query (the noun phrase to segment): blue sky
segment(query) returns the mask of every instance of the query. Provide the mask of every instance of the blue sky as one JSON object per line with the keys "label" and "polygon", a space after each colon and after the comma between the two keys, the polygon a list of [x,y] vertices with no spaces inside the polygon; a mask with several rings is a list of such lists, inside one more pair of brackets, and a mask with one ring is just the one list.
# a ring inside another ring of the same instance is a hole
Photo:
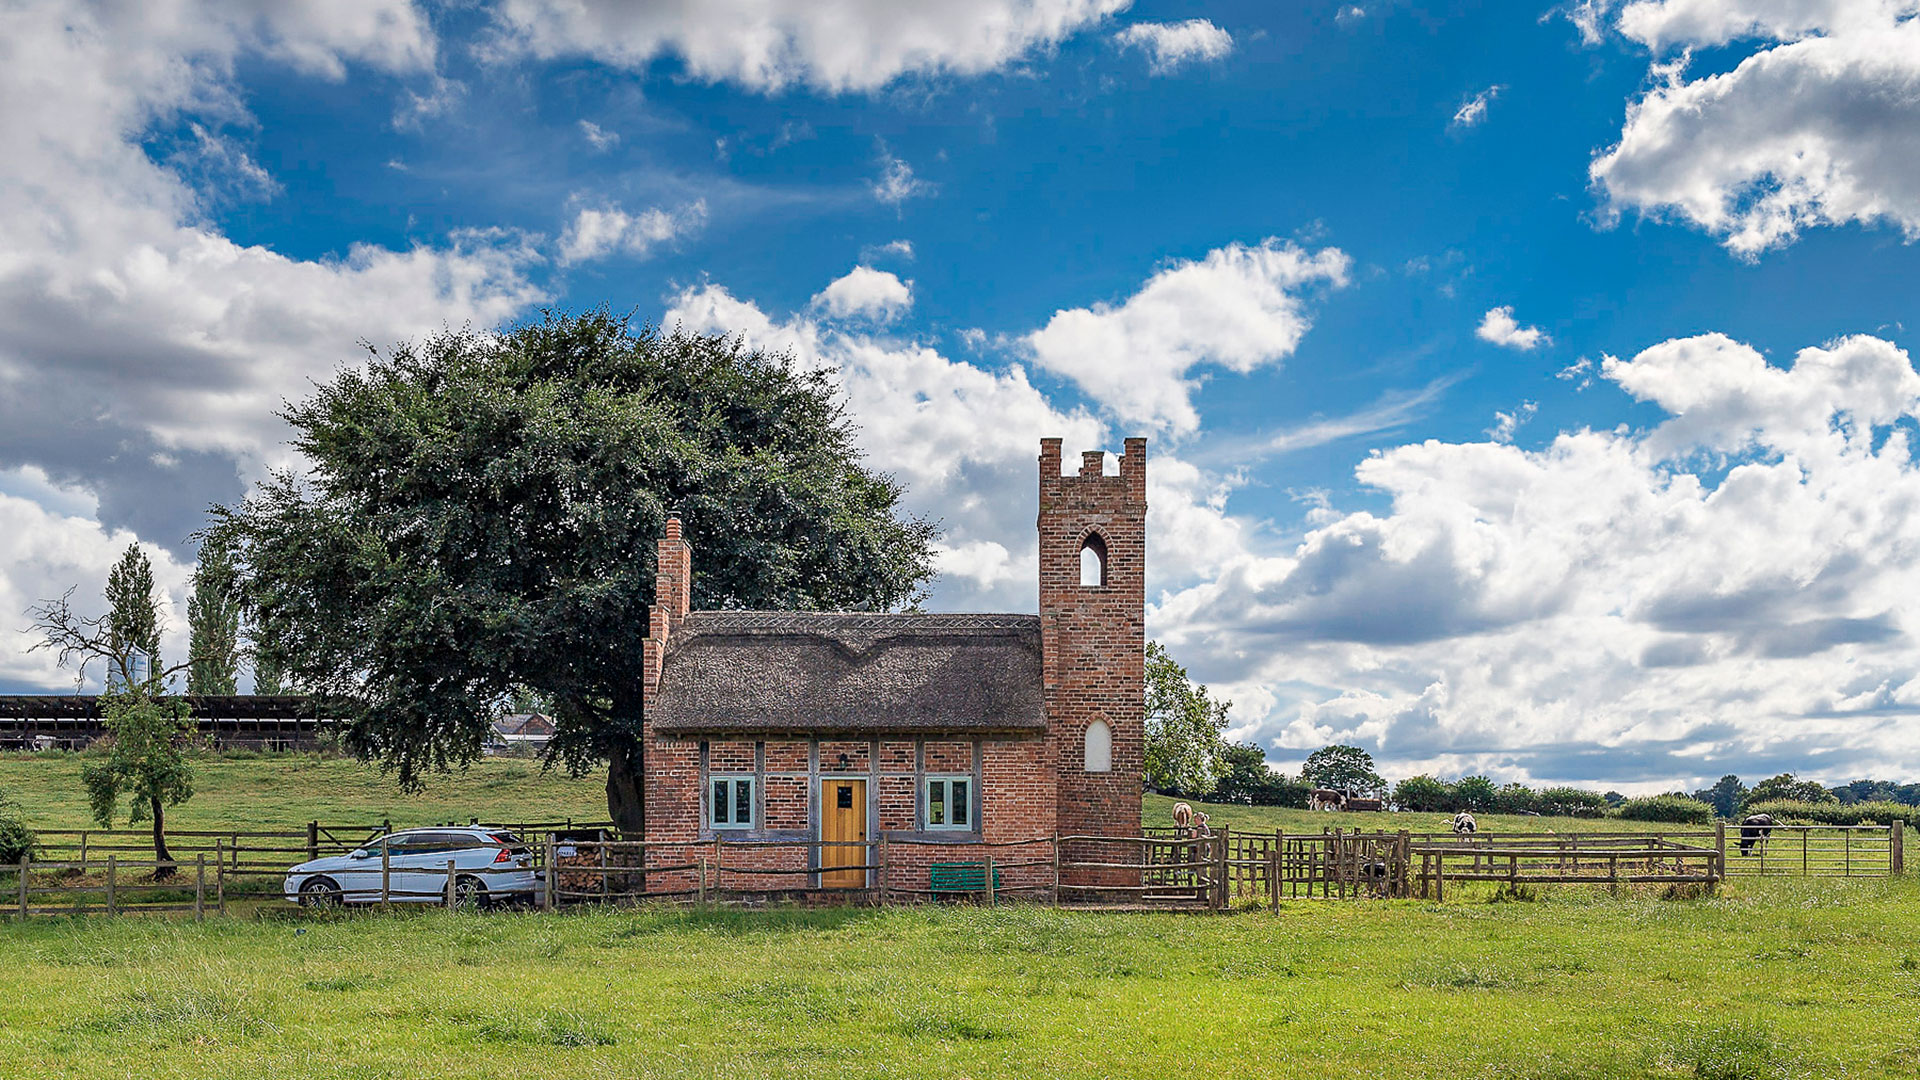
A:
{"label": "blue sky", "polygon": [[[898,472],[946,527],[935,609],[1032,608],[1032,454],[1042,434],[1109,448],[1135,433],[1154,440],[1151,632],[1236,701],[1236,730],[1289,768],[1322,741],[1359,741],[1398,774],[1422,770],[1654,789],[1793,768],[1828,779],[1920,772],[1916,577],[1920,480],[1906,446],[1920,392],[1907,349],[1920,267],[1920,30],[1908,1],[1672,0],[1545,6],[985,0],[935,9],[839,0],[622,5],[388,0],[266,6],[169,0],[126,13],[80,3],[26,3],[0,16],[0,131],[16,149],[0,178],[0,601],[15,609],[76,582],[88,593],[130,539],[151,545],[180,614],[199,512],[289,459],[273,405],[358,354],[453,323],[499,326],[546,306],[611,308],[795,351],[797,363],[835,366],[873,463]],[[61,686],[44,653],[0,650],[0,688]]]}

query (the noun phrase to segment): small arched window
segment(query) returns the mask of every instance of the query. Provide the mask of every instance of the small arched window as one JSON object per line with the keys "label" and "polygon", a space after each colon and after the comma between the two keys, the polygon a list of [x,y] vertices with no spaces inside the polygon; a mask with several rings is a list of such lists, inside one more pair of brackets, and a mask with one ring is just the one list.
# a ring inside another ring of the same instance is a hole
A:
{"label": "small arched window", "polygon": [[1098,533],[1091,533],[1084,539],[1080,554],[1080,584],[1084,587],[1097,587],[1106,585],[1106,568],[1107,554],[1104,541]]}
{"label": "small arched window", "polygon": [[1084,763],[1085,771],[1091,773],[1103,773],[1111,770],[1112,737],[1110,727],[1103,720],[1095,720],[1088,727],[1085,734]]}

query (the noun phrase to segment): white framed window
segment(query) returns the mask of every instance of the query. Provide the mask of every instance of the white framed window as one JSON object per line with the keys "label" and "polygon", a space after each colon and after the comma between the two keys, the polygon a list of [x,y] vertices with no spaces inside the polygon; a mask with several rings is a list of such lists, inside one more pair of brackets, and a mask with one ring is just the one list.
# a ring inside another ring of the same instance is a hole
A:
{"label": "white framed window", "polygon": [[1091,773],[1102,773],[1111,771],[1112,736],[1110,727],[1102,720],[1095,719],[1088,727],[1085,734],[1084,753],[1084,771]]}
{"label": "white framed window", "polygon": [[926,782],[925,827],[930,830],[950,829],[969,830],[974,827],[972,810],[973,780],[971,776],[959,775],[955,776],[929,776]]}
{"label": "white framed window", "polygon": [[755,824],[754,778],[750,776],[713,776],[710,782],[709,827],[715,829],[751,829]]}

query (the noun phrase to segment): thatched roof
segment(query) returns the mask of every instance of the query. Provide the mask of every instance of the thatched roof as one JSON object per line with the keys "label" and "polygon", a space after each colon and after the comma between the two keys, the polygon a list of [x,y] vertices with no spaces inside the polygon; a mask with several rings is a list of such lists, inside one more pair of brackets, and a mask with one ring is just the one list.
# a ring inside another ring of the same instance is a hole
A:
{"label": "thatched roof", "polygon": [[704,732],[819,733],[936,733],[1037,732],[1045,730],[1040,619],[1032,615],[898,615],[749,612],[697,612],[689,614],[668,643],[659,695],[652,707],[655,730],[680,734]]}

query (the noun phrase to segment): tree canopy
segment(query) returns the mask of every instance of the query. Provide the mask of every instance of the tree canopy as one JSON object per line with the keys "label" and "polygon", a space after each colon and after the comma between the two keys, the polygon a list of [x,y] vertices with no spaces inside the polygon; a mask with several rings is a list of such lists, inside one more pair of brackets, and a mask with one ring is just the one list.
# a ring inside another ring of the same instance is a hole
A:
{"label": "tree canopy", "polygon": [[608,761],[609,810],[623,829],[640,829],[642,647],[664,519],[677,513],[694,550],[693,607],[889,610],[916,602],[931,576],[932,523],[900,514],[901,485],[864,465],[831,375],[722,337],[661,332],[600,311],[575,316],[553,313],[499,334],[457,330],[369,357],[283,412],[310,470],[274,475],[236,508],[216,508],[217,530],[232,547],[260,667],[310,692],[339,697],[350,716],[346,745],[397,770],[402,785],[417,785],[424,770],[464,763],[479,753],[491,718],[514,692],[531,691],[550,704],[557,729],[550,753],[577,771]]}
{"label": "tree canopy", "polygon": [[234,587],[234,567],[231,553],[217,539],[202,544],[193,578],[188,610],[191,661],[188,673],[188,693],[199,695],[230,695],[236,693],[236,678],[239,665],[241,615]]}
{"label": "tree canopy", "polygon": [[1158,642],[1149,641],[1146,648],[1145,673],[1145,770],[1147,783],[1157,790],[1200,798],[1214,791],[1224,771],[1226,747],[1223,736],[1232,702],[1212,699],[1206,686],[1191,681],[1185,668],[1175,662]]}
{"label": "tree canopy", "polygon": [[1347,745],[1331,745],[1315,751],[1308,757],[1302,768],[1302,778],[1315,786],[1363,797],[1381,797],[1387,791],[1387,782],[1374,771],[1374,764],[1370,754],[1361,748]]}

